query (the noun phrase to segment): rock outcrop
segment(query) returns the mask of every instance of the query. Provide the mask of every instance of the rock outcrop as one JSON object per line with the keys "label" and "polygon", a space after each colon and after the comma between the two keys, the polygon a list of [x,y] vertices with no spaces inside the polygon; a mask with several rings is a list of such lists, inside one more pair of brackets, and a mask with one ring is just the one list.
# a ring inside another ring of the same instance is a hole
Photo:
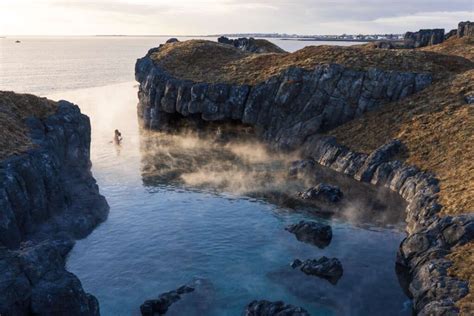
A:
{"label": "rock outcrop", "polygon": [[298,240],[304,242],[309,243],[315,245],[320,248],[328,246],[332,238],[332,231],[331,226],[322,223],[305,221],[300,221],[299,223],[290,225],[284,229],[294,234]]}
{"label": "rock outcrop", "polygon": [[60,101],[56,113],[43,120],[31,117],[27,122],[34,147],[24,154],[10,157],[0,163],[0,254],[0,315],[99,315],[98,302],[92,295],[85,293],[78,278],[66,271],[64,266],[66,255],[72,247],[75,239],[84,237],[92,231],[98,224],[106,219],[108,212],[108,205],[100,193],[90,170],[90,125],[88,117],[82,114],[78,107],[66,101]]}
{"label": "rock outcrop", "polygon": [[465,22],[461,22],[458,24],[457,35],[458,37],[462,37],[466,36],[467,37],[474,37],[474,22],[466,21]]}
{"label": "rock outcrop", "polygon": [[226,44],[231,45],[241,50],[256,53],[284,53],[285,51],[276,45],[272,43],[267,40],[261,39],[256,39],[251,37],[249,38],[244,38],[230,39],[224,36],[218,37],[218,43]]}
{"label": "rock outcrop", "polygon": [[343,274],[343,268],[341,262],[336,258],[328,258],[324,256],[318,259],[308,259],[304,261],[297,259],[290,265],[294,268],[300,267],[300,270],[306,274],[315,276],[326,279],[333,284],[336,284]]}
{"label": "rock outcrop", "polygon": [[156,299],[146,300],[140,307],[140,311],[143,316],[163,315],[166,314],[173,305],[173,315],[189,315],[190,311],[194,315],[206,315],[211,307],[214,293],[214,285],[209,280],[201,278],[195,278],[190,282],[181,286],[177,289],[159,295]]}
{"label": "rock outcrop", "polygon": [[343,195],[342,191],[336,186],[334,186],[327,184],[321,183],[317,185],[297,194],[299,198],[305,199],[309,199],[309,200],[321,198],[333,203],[338,202],[342,199]]}
{"label": "rock outcrop", "polygon": [[[368,154],[354,152],[336,142],[335,138],[319,134],[367,112],[382,106],[387,102],[399,100],[422,89],[432,82],[431,74],[380,70],[380,69],[355,70],[335,64],[317,66],[312,70],[291,67],[255,85],[195,82],[190,80],[179,80],[158,65],[148,55],[136,62],[136,79],[140,84],[138,114],[145,126],[154,129],[168,129],[181,119],[224,122],[230,120],[239,121],[254,127],[261,138],[279,149],[299,149],[304,157],[311,158],[293,165],[290,174],[295,175],[311,167],[311,160],[361,181],[387,187],[401,195],[408,202],[406,217],[408,237],[418,233],[423,235],[442,224],[437,214],[443,207],[437,202],[438,181],[433,175],[396,160],[403,151],[403,145],[397,139]],[[405,289],[415,302],[415,312],[421,312],[427,305],[432,310],[439,307],[446,311],[456,312],[455,302],[460,296],[448,294],[457,291],[459,283],[443,281],[441,271],[436,269],[420,276],[446,290],[434,291],[429,297],[409,286]],[[404,251],[400,251],[398,262],[407,272],[407,284],[416,284],[418,274],[422,266],[407,258]],[[444,30],[415,35],[415,39],[433,44],[440,40],[439,36],[444,37]],[[464,236],[461,240],[472,239],[467,232],[454,227],[456,233]],[[436,267],[434,259],[426,257],[426,264]],[[474,219],[473,215],[466,215],[465,221],[471,223]],[[428,244],[427,254],[434,244]],[[450,252],[446,251],[439,255],[443,257]]]}
{"label": "rock outcrop", "polygon": [[189,80],[179,80],[171,76],[165,69],[154,64],[153,60],[148,55],[136,62],[136,80],[140,82],[138,114],[145,127],[165,130],[171,128],[178,117],[185,117],[207,121],[237,120],[256,127],[262,138],[280,148],[289,149],[301,146],[306,138],[313,134],[332,128],[374,109],[381,107],[384,103],[401,99],[422,89],[432,82],[431,74],[388,71],[373,69],[362,71],[354,70],[335,64],[316,66],[313,71],[293,67],[254,86],[245,85],[197,83]]}
{"label": "rock outcrop", "polygon": [[244,312],[244,316],[308,316],[310,315],[307,311],[302,308],[287,304],[281,301],[272,302],[265,300],[261,300],[259,301],[252,301],[246,308]]}
{"label": "rock outcrop", "polygon": [[444,41],[445,33],[445,29],[422,29],[417,32],[406,32],[404,36],[405,46],[410,47],[416,48],[434,45],[442,43]]}

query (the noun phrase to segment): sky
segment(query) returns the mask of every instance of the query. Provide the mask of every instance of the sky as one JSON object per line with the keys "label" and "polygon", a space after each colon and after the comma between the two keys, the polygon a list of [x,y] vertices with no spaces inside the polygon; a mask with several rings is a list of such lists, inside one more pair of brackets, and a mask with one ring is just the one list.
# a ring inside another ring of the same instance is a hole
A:
{"label": "sky", "polygon": [[464,20],[474,21],[474,0],[396,0],[392,1],[376,0],[225,0],[0,0],[0,35],[94,35],[101,34],[118,35],[198,35],[232,33],[278,33],[301,34],[344,34],[403,33],[408,30],[415,31],[421,28],[431,28],[440,27],[449,30],[455,28],[458,22]]}

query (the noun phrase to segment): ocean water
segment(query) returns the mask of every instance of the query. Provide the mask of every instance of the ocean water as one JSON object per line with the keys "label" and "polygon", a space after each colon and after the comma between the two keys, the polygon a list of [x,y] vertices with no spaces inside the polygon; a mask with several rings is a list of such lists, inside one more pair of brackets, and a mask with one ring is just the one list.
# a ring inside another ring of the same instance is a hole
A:
{"label": "ocean water", "polygon": [[[26,45],[29,40],[23,39],[21,44],[2,44],[0,88],[40,94],[55,99],[66,99],[78,104],[91,119],[92,127],[91,159],[94,173],[101,191],[111,206],[109,218],[86,238],[77,242],[67,260],[67,268],[79,277],[85,289],[99,298],[102,315],[139,315],[139,307],[143,302],[198,278],[203,280],[204,287],[170,307],[169,315],[240,315],[247,304],[254,299],[280,300],[305,308],[313,315],[410,315],[410,306],[397,281],[394,264],[398,246],[404,235],[400,229],[404,205],[396,195],[321,170],[316,179],[293,181],[285,177],[287,163],[296,157],[268,152],[264,146],[251,140],[247,142],[223,143],[214,137],[200,138],[193,134],[169,135],[141,130],[136,119],[137,87],[133,79],[133,61],[159,42],[157,38],[38,39],[20,56],[12,56],[15,45]],[[330,205],[322,205],[320,211],[336,210],[340,216],[328,217],[303,206],[279,204],[264,194],[287,190],[292,195],[297,190],[322,179],[341,186],[345,194],[343,207],[337,210]],[[294,258],[306,259],[324,256],[340,258],[345,273],[336,285],[290,268],[289,264]],[[327,247],[321,249],[298,241],[283,228],[302,219],[308,219],[331,224],[334,238]],[[112,142],[114,129],[119,129],[125,138],[120,146]],[[55,48],[45,52],[48,42]]]}

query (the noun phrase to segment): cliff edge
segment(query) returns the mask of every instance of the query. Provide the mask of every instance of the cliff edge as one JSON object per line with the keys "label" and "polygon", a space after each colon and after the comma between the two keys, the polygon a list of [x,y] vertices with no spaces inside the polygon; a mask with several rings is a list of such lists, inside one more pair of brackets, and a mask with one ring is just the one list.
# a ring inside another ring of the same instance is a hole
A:
{"label": "cliff edge", "polygon": [[65,101],[55,102],[29,95],[20,95],[10,92],[0,92],[1,121],[8,127],[0,135],[2,146],[0,166],[0,256],[0,315],[99,315],[99,306],[96,298],[85,292],[76,276],[65,270],[65,260],[76,239],[85,237],[100,223],[106,219],[109,209],[104,197],[100,193],[90,170],[90,123],[88,117],[82,114],[77,106]]}
{"label": "cliff edge", "polygon": [[[138,60],[136,66],[136,79],[140,83],[138,114],[145,128],[166,130],[173,129],[179,121],[222,122],[234,121],[253,126],[260,137],[277,148],[300,150],[306,156],[321,164],[365,182],[387,187],[399,193],[407,202],[407,238],[401,243],[397,264],[406,291],[413,299],[415,312],[421,315],[450,315],[465,311],[469,306],[460,303],[471,297],[466,269],[452,269],[460,260],[457,250],[469,248],[474,239],[474,216],[471,210],[463,209],[445,214],[438,194],[448,180],[464,186],[464,179],[452,175],[439,179],[433,172],[446,155],[464,150],[453,144],[433,156],[423,154],[424,161],[412,159],[414,153],[437,147],[430,135],[443,134],[447,140],[452,131],[467,144],[470,133],[469,121],[459,121],[464,117],[469,118],[470,85],[464,80],[471,77],[474,66],[471,60],[447,53],[417,50],[378,50],[361,47],[333,47],[329,46],[307,47],[293,53],[267,54],[254,54],[226,45],[204,41],[186,41],[151,49],[146,56]],[[407,136],[391,132],[402,122],[410,123],[415,122]],[[468,165],[472,159],[471,147],[468,143],[462,159]],[[345,128],[370,117],[371,125],[359,124],[360,138],[357,129]],[[458,109],[460,114],[454,120],[462,125],[451,126],[449,114]],[[465,196],[457,192],[450,197],[465,200]],[[389,113],[379,122],[376,113]],[[444,102],[458,102],[460,106],[450,107]],[[364,150],[364,144],[373,140],[373,144]],[[451,88],[452,80],[462,88]],[[445,98],[429,98],[446,94]],[[448,130],[439,130],[443,124]],[[457,165],[449,164],[456,171]]]}

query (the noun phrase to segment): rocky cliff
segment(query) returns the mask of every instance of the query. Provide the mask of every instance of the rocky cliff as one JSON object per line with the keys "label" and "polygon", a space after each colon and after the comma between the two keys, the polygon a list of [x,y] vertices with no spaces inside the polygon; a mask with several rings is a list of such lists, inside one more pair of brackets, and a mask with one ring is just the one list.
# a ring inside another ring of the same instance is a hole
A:
{"label": "rocky cliff", "polygon": [[145,126],[157,129],[165,129],[170,127],[177,117],[191,117],[207,121],[237,120],[256,127],[263,138],[281,148],[293,149],[302,144],[308,136],[332,128],[379,107],[388,102],[401,99],[426,87],[432,82],[431,74],[382,70],[375,68],[364,70],[356,70],[336,64],[320,65],[310,69],[290,67],[264,81],[253,85],[245,84],[195,82],[191,80],[182,80],[173,76],[163,67],[154,63],[150,54],[138,60],[136,66],[136,79],[140,84],[139,97],[140,101],[138,112]]}
{"label": "rocky cliff", "polygon": [[256,39],[251,37],[249,38],[244,38],[230,39],[224,36],[218,38],[219,43],[231,45],[239,49],[255,53],[285,53],[285,51],[276,45],[272,43],[267,40],[261,39]]}
{"label": "rocky cliff", "polygon": [[65,101],[60,101],[54,114],[43,118],[30,117],[26,122],[33,146],[22,154],[10,157],[0,162],[0,291],[0,315],[99,315],[98,302],[92,295],[85,293],[78,278],[65,270],[65,258],[72,247],[75,239],[86,237],[98,224],[106,219],[108,212],[107,202],[100,194],[90,170],[90,125],[88,117],[82,114],[77,106]]}
{"label": "rocky cliff", "polygon": [[[405,288],[414,301],[414,310],[421,315],[449,315],[459,313],[454,303],[468,294],[468,283],[448,275],[448,269],[451,263],[446,257],[454,247],[466,244],[474,239],[474,219],[472,214],[440,218],[438,214],[442,207],[436,198],[439,188],[438,180],[433,175],[398,161],[396,157],[403,153],[403,145],[398,139],[388,143],[369,154],[354,152],[336,143],[335,138],[322,136],[320,133],[360,116],[364,113],[381,107],[390,102],[402,99],[421,90],[430,84],[433,78],[431,74],[372,67],[358,67],[354,69],[347,65],[335,64],[316,65],[311,68],[291,65],[259,82],[242,82],[239,78],[233,82],[205,82],[204,71],[196,71],[191,77],[180,71],[174,71],[168,62],[162,63],[169,55],[163,54],[158,60],[153,56],[158,50],[151,50],[146,56],[138,60],[136,66],[136,79],[140,83],[138,113],[145,127],[155,129],[171,129],[180,121],[237,121],[255,127],[261,138],[279,148],[300,150],[307,156],[321,164],[365,182],[388,187],[397,192],[408,201],[407,214],[407,227],[408,237],[402,242],[397,261],[402,279],[406,281]],[[388,58],[403,58],[403,53],[385,51],[381,60],[386,63]],[[353,55],[354,49],[348,49],[341,53],[342,47],[333,51],[335,58],[344,60],[345,53]],[[351,64],[364,65],[364,56],[360,56]],[[303,55],[298,51],[290,57]],[[280,60],[271,60],[278,66]],[[378,61],[374,58],[369,58],[370,62]],[[410,61],[399,63],[406,66]],[[470,61],[464,60],[464,64],[468,65]],[[246,65],[256,65],[247,61]],[[230,78],[224,74],[221,78]]]}
{"label": "rocky cliff", "polygon": [[445,35],[445,29],[422,29],[416,32],[406,32],[404,36],[404,40],[407,47],[419,48],[420,47],[435,45],[443,42]]}

